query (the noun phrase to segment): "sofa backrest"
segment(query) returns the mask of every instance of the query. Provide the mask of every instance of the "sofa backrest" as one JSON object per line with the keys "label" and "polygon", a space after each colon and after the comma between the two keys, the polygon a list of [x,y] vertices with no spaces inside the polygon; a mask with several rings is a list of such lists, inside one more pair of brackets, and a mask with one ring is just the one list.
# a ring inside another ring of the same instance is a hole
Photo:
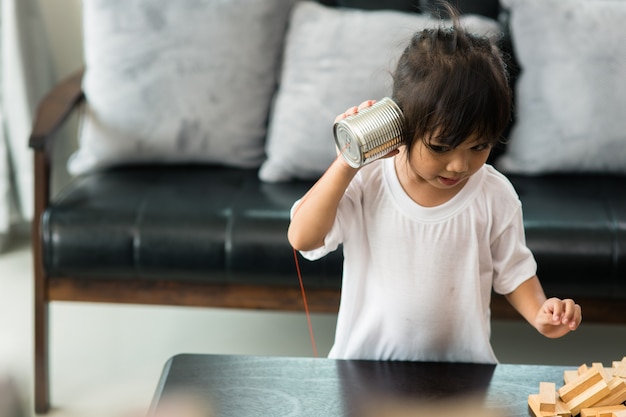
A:
{"label": "sofa backrest", "polygon": [[[438,5],[437,1],[431,0],[390,0],[386,1],[382,0],[318,0],[323,4],[331,6],[348,7],[373,10],[386,9],[408,12],[412,12],[425,13],[433,10],[437,10]],[[469,14],[477,14],[496,19],[500,11],[500,5],[498,0],[459,0],[452,2],[462,13]]]}

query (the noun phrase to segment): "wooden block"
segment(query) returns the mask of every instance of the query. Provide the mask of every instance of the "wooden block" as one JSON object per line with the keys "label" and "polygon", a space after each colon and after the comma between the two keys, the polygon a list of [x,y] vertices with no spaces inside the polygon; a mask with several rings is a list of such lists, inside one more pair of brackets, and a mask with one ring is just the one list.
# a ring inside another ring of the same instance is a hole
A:
{"label": "wooden block", "polygon": [[579,375],[583,374],[584,373],[589,369],[587,365],[586,364],[581,364],[577,370]]}
{"label": "wooden block", "polygon": [[534,417],[558,417],[556,413],[550,412],[541,411],[540,406],[540,394],[532,394],[528,396],[528,402],[529,410]]}
{"label": "wooden block", "polygon": [[612,417],[617,413],[621,413],[626,412],[626,406],[622,404],[618,404],[620,405],[616,405],[607,407],[603,407],[597,408],[600,410],[597,415],[597,417]]}
{"label": "wooden block", "polygon": [[611,391],[609,395],[596,404],[596,407],[609,406],[622,403],[626,401],[626,380],[619,377],[613,377],[608,383],[609,388]]}
{"label": "wooden block", "polygon": [[556,405],[556,412],[557,416],[562,417],[572,417],[572,415],[571,411],[563,401],[557,398]]}
{"label": "wooden block", "polygon": [[572,417],[571,411],[567,408],[566,404],[559,399],[556,400],[556,408],[555,412],[548,412],[540,410],[540,394],[531,394],[528,398],[529,411],[536,417]]}
{"label": "wooden block", "polygon": [[540,411],[552,412],[556,412],[556,387],[555,383],[549,382],[540,382],[540,387],[539,391],[540,399]]}
{"label": "wooden block", "polygon": [[596,417],[596,412],[594,408],[582,408],[580,412],[580,417]]}
{"label": "wooden block", "polygon": [[540,398],[539,400],[540,395],[538,394],[530,394],[528,397],[528,406],[529,410],[534,417],[544,417],[544,415],[540,409]]}
{"label": "wooden block", "polygon": [[612,372],[610,370],[606,370],[604,367],[602,363],[593,363],[591,368],[598,369],[603,377],[607,383],[611,380],[612,376]]}
{"label": "wooden block", "polygon": [[592,368],[577,376],[558,390],[559,397],[566,403],[568,403],[581,394],[586,390],[600,381],[604,381],[601,374],[597,368]]}
{"label": "wooden block", "polygon": [[577,377],[579,375],[577,370],[567,370],[565,371],[564,372],[564,383],[567,384]]}
{"label": "wooden block", "polygon": [[626,417],[626,410],[621,410],[617,411],[614,411],[612,415],[612,417]]}
{"label": "wooden block", "polygon": [[596,417],[596,410],[593,408],[582,408],[580,412],[580,417]]}
{"label": "wooden block", "polygon": [[580,417],[612,417],[612,413],[626,410],[626,406],[622,404],[610,406],[602,407],[597,407],[585,408],[581,409],[580,413]]}
{"label": "wooden block", "polygon": [[602,378],[592,386],[587,388],[573,399],[566,403],[572,414],[575,415],[579,414],[582,409],[592,407],[606,396],[610,394],[610,390],[606,382]]}
{"label": "wooden block", "polygon": [[613,375],[616,376],[623,378],[626,378],[626,355],[622,360],[621,362],[618,362],[617,366],[614,366],[614,371]]}

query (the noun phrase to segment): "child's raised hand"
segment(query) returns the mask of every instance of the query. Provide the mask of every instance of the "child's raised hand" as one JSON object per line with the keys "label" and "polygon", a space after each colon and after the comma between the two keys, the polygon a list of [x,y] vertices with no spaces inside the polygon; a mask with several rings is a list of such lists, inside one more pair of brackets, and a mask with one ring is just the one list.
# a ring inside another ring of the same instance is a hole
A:
{"label": "child's raised hand", "polygon": [[[377,100],[367,100],[356,106],[350,107],[343,113],[336,116],[334,123],[336,123],[341,120],[346,118],[346,117],[354,115],[358,113],[361,109],[372,106]],[[336,147],[336,151],[337,157],[341,155],[342,150]]]}
{"label": "child's raised hand", "polygon": [[354,106],[347,109],[344,113],[340,114],[336,117],[334,121],[335,123],[349,116],[356,114],[361,110],[364,108],[369,107],[376,103],[376,100],[367,100],[356,106]]}
{"label": "child's raised hand", "polygon": [[551,298],[546,300],[538,312],[535,319],[535,326],[538,331],[546,337],[557,338],[577,329],[581,322],[582,318],[581,307],[572,300],[568,299],[563,300],[556,298]]}

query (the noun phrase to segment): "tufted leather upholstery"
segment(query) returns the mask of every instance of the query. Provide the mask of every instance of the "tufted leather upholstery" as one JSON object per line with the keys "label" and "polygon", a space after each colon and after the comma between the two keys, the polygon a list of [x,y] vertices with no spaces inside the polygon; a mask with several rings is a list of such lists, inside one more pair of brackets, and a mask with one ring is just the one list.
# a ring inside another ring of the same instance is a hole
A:
{"label": "tufted leather upholstery", "polygon": [[[166,277],[182,280],[204,280],[216,283],[258,283],[260,279],[267,285],[297,285],[297,280],[292,251],[286,239],[290,207],[312,184],[307,182],[276,184],[260,183],[256,171],[210,166],[151,166],[122,168],[80,178],[46,212],[42,226],[45,268],[51,276],[118,279],[138,278],[156,280]],[[594,296],[613,297],[626,295],[626,193],[626,179],[622,177],[600,176],[561,176],[533,177],[511,176],[523,204],[527,240],[538,261],[540,277],[548,292],[561,296]],[[302,269],[308,285],[340,289],[341,254],[335,253],[317,262],[303,262]]]}
{"label": "tufted leather upholstery", "polygon": [[626,192],[626,178],[617,176],[598,176],[556,175],[541,177],[510,176],[512,181],[522,201],[527,242],[538,262],[538,273],[547,293],[560,296],[595,296],[623,298],[626,294],[626,251],[625,240]]}
{"label": "tufted leather upholstery", "polygon": [[[307,182],[272,184],[259,182],[256,170],[193,165],[175,166],[128,167],[81,177],[47,210],[42,222],[42,236],[44,247],[44,263],[49,276],[119,279],[151,279],[201,280],[216,283],[250,283],[297,285],[297,279],[292,250],[286,239],[290,206],[312,186]],[[303,274],[311,285],[340,288],[341,254],[335,254],[322,261],[303,264]]]}

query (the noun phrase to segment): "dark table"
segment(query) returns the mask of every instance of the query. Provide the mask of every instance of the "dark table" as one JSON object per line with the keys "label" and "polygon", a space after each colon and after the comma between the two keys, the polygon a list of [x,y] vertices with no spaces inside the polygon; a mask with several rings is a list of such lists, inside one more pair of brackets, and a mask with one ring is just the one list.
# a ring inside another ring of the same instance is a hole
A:
{"label": "dark table", "polygon": [[367,361],[357,360],[334,360],[323,358],[301,358],[184,354],[173,357],[166,363],[151,406],[151,414],[159,415],[167,399],[181,395],[206,401],[215,410],[214,415],[221,417],[240,417],[359,416],[368,405],[383,400],[411,401],[416,404],[437,402],[442,403],[466,397],[477,398],[483,407],[506,416],[529,416],[527,396],[539,392],[539,383],[544,381],[562,384],[565,367],[503,364],[495,365],[451,363]]}

